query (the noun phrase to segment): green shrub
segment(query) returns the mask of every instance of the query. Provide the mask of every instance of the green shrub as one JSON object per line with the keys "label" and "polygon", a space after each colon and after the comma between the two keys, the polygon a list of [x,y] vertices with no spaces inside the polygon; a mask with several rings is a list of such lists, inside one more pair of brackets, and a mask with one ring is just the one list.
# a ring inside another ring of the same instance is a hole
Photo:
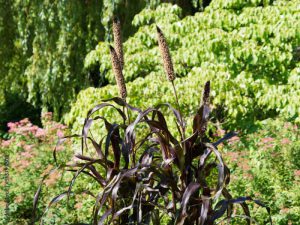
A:
{"label": "green shrub", "polygon": [[[196,86],[203,83],[203,77],[213,81],[213,105],[221,111],[220,115],[226,116],[228,123],[234,127],[248,128],[255,121],[279,116],[285,119],[300,122],[299,111],[299,80],[300,66],[299,61],[293,52],[300,44],[299,26],[300,15],[297,9],[298,0],[291,1],[275,1],[268,6],[272,1],[215,1],[202,12],[182,18],[180,8],[167,4],[162,4],[155,10],[146,9],[135,17],[132,23],[140,29],[124,43],[125,64],[124,69],[125,78],[132,89],[131,93],[143,92],[138,87],[147,86],[152,87],[153,80],[161,79],[162,67],[159,60],[155,34],[155,24],[160,25],[165,32],[170,48],[177,77],[182,77],[178,82],[189,88],[182,88],[184,98],[193,98],[193,94],[188,96],[187,92],[197,90]],[[108,80],[110,84],[115,84],[110,64],[108,44],[104,42],[100,42],[95,49],[88,54],[85,60],[85,65],[87,69],[99,63],[101,76]],[[110,97],[114,87],[109,86],[98,90],[87,89],[81,92],[69,115],[67,121],[71,125],[76,118],[83,118],[85,114],[75,113],[79,108],[83,108],[82,99],[96,99]],[[132,94],[130,98],[131,103],[139,107],[143,107],[139,102],[137,95]],[[241,9],[222,7],[229,2],[241,5]],[[234,121],[250,121],[247,125]],[[152,106],[157,103],[155,95],[152,101]],[[136,78],[139,77],[145,77],[145,81]],[[150,90],[152,97],[155,91]]]}
{"label": "green shrub", "polygon": [[[299,129],[296,125],[278,120],[267,120],[262,123],[262,129],[252,134],[241,134],[239,139],[229,141],[220,151],[224,153],[226,161],[230,163],[228,165],[232,170],[231,184],[229,188],[235,196],[242,194],[253,195],[259,198],[267,200],[271,206],[272,216],[274,223],[279,225],[292,224],[298,224],[300,220],[300,209],[299,205],[300,199],[300,167],[299,163],[300,145],[300,134]],[[259,209],[255,209],[253,214],[257,220],[259,224],[264,224],[266,214]]]}
{"label": "green shrub", "polygon": [[[279,111],[284,118],[289,118],[293,119],[292,115],[299,115],[294,111],[298,109],[299,101],[297,101],[297,90],[294,96],[290,94],[294,86],[296,88],[300,82],[298,81],[299,77],[295,71],[291,77],[290,85],[281,85],[280,92],[269,85],[267,86],[255,81],[245,73],[239,75],[233,80],[228,80],[226,85],[223,81],[230,75],[225,67],[217,66],[213,65],[204,65],[200,68],[194,68],[186,77],[178,79],[175,82],[179,93],[182,99],[181,109],[183,114],[186,115],[188,123],[191,123],[192,118],[191,116],[197,108],[191,104],[198,101],[196,87],[202,86],[205,79],[215,80],[212,84],[212,103],[216,106],[213,110],[214,119],[218,119],[223,122],[223,118],[224,114],[230,118],[224,122],[223,126],[233,129],[245,129],[249,130],[251,126],[268,117],[275,117]],[[128,92],[128,102],[141,108],[146,108],[147,105],[155,105],[161,103],[168,102],[172,103],[171,90],[169,90],[167,81],[163,80],[163,74],[159,72],[153,73],[144,78],[138,78],[133,82],[129,82],[127,86]],[[69,114],[64,117],[67,124],[72,125],[74,133],[78,133],[82,124],[89,107],[91,107],[99,102],[99,100],[113,97],[118,94],[116,86],[109,85],[100,89],[89,88],[79,93],[78,97]],[[264,90],[263,87],[267,89],[268,94],[265,100],[259,98],[255,100],[254,95],[260,96],[260,92]],[[111,115],[110,110],[104,113],[107,116]],[[244,88],[251,85],[251,90]],[[145,96],[144,100],[137,96]],[[219,111],[223,112],[220,117]],[[300,117],[296,117],[297,122]],[[265,110],[268,114],[264,115]],[[284,108],[281,106],[287,104]]]}
{"label": "green shrub", "polygon": [[[72,178],[68,172],[62,173],[58,170],[54,170],[55,168],[52,157],[53,150],[58,137],[69,134],[66,126],[52,121],[52,113],[45,113],[42,118],[43,128],[33,125],[27,118],[17,122],[12,122],[8,123],[9,131],[9,140],[0,140],[0,154],[1,158],[0,167],[0,180],[1,184],[0,197],[0,224],[8,224],[12,225],[21,224],[32,224],[33,212],[33,201],[36,190],[38,188],[41,177],[53,171],[49,176],[45,177],[40,199],[40,203],[37,208],[36,216],[40,216],[49,200],[53,196],[63,191],[65,186]],[[82,206],[90,205],[89,200],[86,196],[84,199],[77,198],[72,198],[70,206],[63,204],[61,209],[52,209],[50,213],[51,216],[45,217],[45,224],[66,224],[86,221],[87,210]],[[70,160],[72,154],[70,142],[67,142],[61,146],[58,154],[63,161]],[[83,178],[80,182],[93,184],[92,181]],[[3,163],[5,158],[9,159],[8,167]],[[8,182],[6,185],[6,176],[5,171],[8,168]],[[9,206],[7,216],[5,213],[5,209],[7,202]],[[83,184],[81,188],[87,188]]]}

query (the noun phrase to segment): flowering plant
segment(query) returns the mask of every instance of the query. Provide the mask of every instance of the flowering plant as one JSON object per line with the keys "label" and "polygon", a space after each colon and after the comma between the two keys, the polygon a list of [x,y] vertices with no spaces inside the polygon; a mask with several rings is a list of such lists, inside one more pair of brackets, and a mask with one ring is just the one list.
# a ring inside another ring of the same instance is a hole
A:
{"label": "flowering plant", "polygon": [[[16,122],[10,122],[7,124],[8,128],[8,133],[9,139],[5,139],[0,140],[0,157],[6,160],[0,162],[0,179],[4,188],[0,190],[0,204],[5,207],[0,207],[0,223],[2,224],[11,222],[21,224],[29,224],[31,220],[33,208],[32,203],[35,191],[39,183],[39,177],[53,169],[51,156],[56,140],[60,137],[68,134],[68,130],[66,126],[52,120],[52,112],[42,114],[42,118],[43,128],[33,124],[26,118]],[[62,190],[54,185],[62,178],[59,173],[52,173],[45,181],[46,186],[45,192],[53,188],[57,191]],[[68,149],[71,143],[65,143],[57,151],[66,150],[66,155],[62,158],[67,159],[69,154]]]}

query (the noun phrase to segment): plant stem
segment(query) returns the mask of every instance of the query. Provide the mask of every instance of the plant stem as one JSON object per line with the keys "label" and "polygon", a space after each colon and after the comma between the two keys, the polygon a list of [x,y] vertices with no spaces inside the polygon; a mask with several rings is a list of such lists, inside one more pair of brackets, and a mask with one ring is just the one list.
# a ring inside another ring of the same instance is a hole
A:
{"label": "plant stem", "polygon": [[[126,115],[125,110],[125,105],[124,107],[123,105],[122,110],[124,114],[125,115]],[[125,126],[126,122],[126,119],[123,119],[123,123]]]}
{"label": "plant stem", "polygon": [[[182,122],[181,126],[182,132],[182,141],[185,140],[185,130],[183,118],[181,114],[179,101],[178,98],[177,93],[174,82],[173,80],[171,81],[175,97],[176,103],[177,103],[178,111],[180,115],[181,119],[181,124]],[[185,144],[183,144],[184,153],[186,152],[185,149]]]}
{"label": "plant stem", "polygon": [[[128,123],[128,125],[131,124],[131,121],[128,107],[124,106],[123,107],[123,112],[126,116],[127,113]],[[135,159],[136,161],[135,153],[134,149],[132,149],[133,152],[132,157],[132,161],[134,166],[136,165],[135,162],[136,164]],[[126,125],[126,121],[124,119],[124,125]],[[125,107],[126,109],[126,114],[125,111]],[[126,100],[125,101],[127,104]]]}
{"label": "plant stem", "polygon": [[176,102],[177,103],[178,111],[180,111],[180,106],[178,98],[177,93],[175,86],[174,81],[171,81],[174,93]]}
{"label": "plant stem", "polygon": [[129,125],[131,122],[129,111],[130,110],[126,107],[127,114],[128,120]]}

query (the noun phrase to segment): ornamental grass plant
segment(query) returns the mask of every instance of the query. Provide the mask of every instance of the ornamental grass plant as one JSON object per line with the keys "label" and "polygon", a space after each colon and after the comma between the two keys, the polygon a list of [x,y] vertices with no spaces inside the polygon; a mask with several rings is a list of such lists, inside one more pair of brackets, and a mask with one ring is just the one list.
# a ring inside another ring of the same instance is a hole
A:
{"label": "ornamental grass plant", "polygon": [[[125,66],[121,49],[119,22],[114,21],[115,45],[117,51],[110,45],[110,49],[112,65],[119,91],[119,97],[103,100],[103,102],[89,110],[82,129],[82,134],[62,138],[58,144],[71,137],[81,138],[81,153],[76,155],[78,161],[71,163],[57,163],[56,148],[53,154],[58,167],[75,173],[66,191],[52,199],[45,211],[65,197],[69,199],[71,195],[79,193],[73,193],[73,186],[79,176],[87,175],[97,182],[99,187],[94,194],[89,191],[82,191],[95,199],[91,224],[170,224],[185,225],[192,224],[207,225],[229,223],[233,217],[239,217],[243,220],[240,224],[254,224],[248,206],[248,202],[252,202],[266,208],[270,216],[270,209],[259,200],[255,200],[248,196],[242,197],[233,197],[227,188],[230,181],[230,171],[217,148],[223,142],[235,136],[236,132],[229,132],[215,142],[211,142],[207,130],[210,111],[210,81],[205,82],[199,108],[194,116],[192,136],[187,136],[185,119],[179,109],[181,96],[177,96],[174,80],[176,79],[168,46],[161,29],[157,27],[158,42],[163,60],[164,69],[174,91],[176,107],[166,103],[150,107],[146,109],[140,109],[128,104],[126,100],[127,94],[122,70]],[[106,133],[100,134],[101,138],[96,139],[91,128],[94,123],[102,123],[106,129]],[[104,118],[99,112],[111,107],[117,114],[119,118]],[[177,128],[176,132],[170,131],[166,118],[166,114],[174,115],[174,122]],[[235,205],[239,205],[244,215],[237,215],[234,209]],[[34,207],[38,202],[41,188],[38,189],[34,201]],[[269,222],[273,224],[270,217]]]}

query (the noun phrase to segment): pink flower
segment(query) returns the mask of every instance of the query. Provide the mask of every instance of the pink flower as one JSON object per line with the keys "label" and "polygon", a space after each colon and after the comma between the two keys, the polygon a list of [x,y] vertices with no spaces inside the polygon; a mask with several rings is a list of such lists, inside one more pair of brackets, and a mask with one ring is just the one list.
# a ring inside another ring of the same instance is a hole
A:
{"label": "pink flower", "polygon": [[288,144],[292,142],[288,139],[288,138],[284,138],[281,140],[281,144]]}
{"label": "pink flower", "polygon": [[296,177],[300,177],[300,170],[295,170],[294,173],[295,178]]}
{"label": "pink flower", "polygon": [[241,159],[238,163],[238,167],[245,172],[248,172],[250,169],[251,168],[248,161],[246,160]]}
{"label": "pink flower", "polygon": [[22,202],[24,198],[22,198],[24,197],[20,195],[15,198],[15,202],[18,203]]}
{"label": "pink flower", "polygon": [[60,139],[61,138],[65,135],[64,134],[61,130],[57,130],[57,135]]}
{"label": "pink flower", "polygon": [[275,145],[271,143],[263,146],[263,150],[272,149],[274,146]]}
{"label": "pink flower", "polygon": [[225,134],[225,130],[221,129],[218,129],[217,132],[219,136],[224,136]]}
{"label": "pink flower", "polygon": [[23,147],[25,151],[31,151],[33,146],[34,145],[26,145]]}
{"label": "pink flower", "polygon": [[260,140],[264,143],[266,143],[274,141],[274,138],[270,137],[265,137],[267,138],[263,138]]}
{"label": "pink flower", "polygon": [[20,127],[16,133],[19,134],[26,136],[26,135],[31,134],[35,134],[38,128],[37,126],[32,126],[32,124],[27,124],[26,126]]}
{"label": "pink flower", "polygon": [[33,156],[31,153],[27,152],[22,152],[21,155],[22,157],[27,158],[32,158]]}
{"label": "pink flower", "polygon": [[53,129],[58,129],[56,130],[60,129],[63,130],[67,128],[68,127],[62,124],[56,123],[53,125]]}
{"label": "pink flower", "polygon": [[80,159],[78,158],[74,155],[72,158],[72,161],[76,163],[76,162],[80,162]]}
{"label": "pink flower", "polygon": [[35,137],[40,138],[41,137],[45,137],[46,135],[46,131],[44,129],[40,128],[38,128],[35,134]]}
{"label": "pink flower", "polygon": [[22,145],[19,141],[16,145],[18,147],[22,147]]}
{"label": "pink flower", "polygon": [[37,126],[32,126],[28,128],[28,131],[33,134],[35,134],[36,133],[38,129],[41,129]]}
{"label": "pink flower", "polygon": [[56,147],[56,151],[60,151],[64,150],[64,146],[60,145]]}
{"label": "pink flower", "polygon": [[19,122],[21,125],[25,125],[31,122],[29,120],[28,118],[25,118],[19,121]]}
{"label": "pink flower", "polygon": [[280,211],[281,214],[287,214],[289,212],[289,208],[282,208]]}
{"label": "pink flower", "polygon": [[[245,178],[250,179],[248,180],[253,180],[254,178],[252,174],[248,173],[244,173],[243,176]],[[249,167],[248,170],[250,169]]]}
{"label": "pink flower", "polygon": [[229,138],[229,143],[233,143],[238,141],[241,139],[237,136],[232,137],[230,140]]}
{"label": "pink flower", "polygon": [[77,209],[78,209],[82,208],[83,204],[82,202],[78,202],[80,203],[76,203],[74,207]]}
{"label": "pink flower", "polygon": [[239,154],[236,152],[227,152],[227,156],[233,161],[238,161]]}
{"label": "pink flower", "polygon": [[26,160],[28,159],[23,158],[23,159],[12,163],[12,166],[19,172],[21,172],[25,169],[31,164],[30,161]]}
{"label": "pink flower", "polygon": [[43,176],[44,176],[48,174],[53,168],[53,166],[49,164],[42,174],[40,175]]}
{"label": "pink flower", "polygon": [[10,128],[10,130],[15,129],[17,126],[17,124],[12,122],[8,122],[7,125],[8,128]]}
{"label": "pink flower", "polygon": [[27,143],[25,141],[21,141],[16,144],[17,147],[21,147]]}
{"label": "pink flower", "polygon": [[59,171],[55,170],[57,171],[53,171],[48,177],[45,181],[45,184],[48,186],[53,186],[59,178],[60,176],[60,175]]}
{"label": "pink flower", "polygon": [[4,147],[9,147],[11,143],[11,140],[4,140],[1,142],[1,146]]}
{"label": "pink flower", "polygon": [[223,137],[225,134],[225,130],[221,129],[218,129],[216,133],[215,132],[214,136],[219,137]]}

